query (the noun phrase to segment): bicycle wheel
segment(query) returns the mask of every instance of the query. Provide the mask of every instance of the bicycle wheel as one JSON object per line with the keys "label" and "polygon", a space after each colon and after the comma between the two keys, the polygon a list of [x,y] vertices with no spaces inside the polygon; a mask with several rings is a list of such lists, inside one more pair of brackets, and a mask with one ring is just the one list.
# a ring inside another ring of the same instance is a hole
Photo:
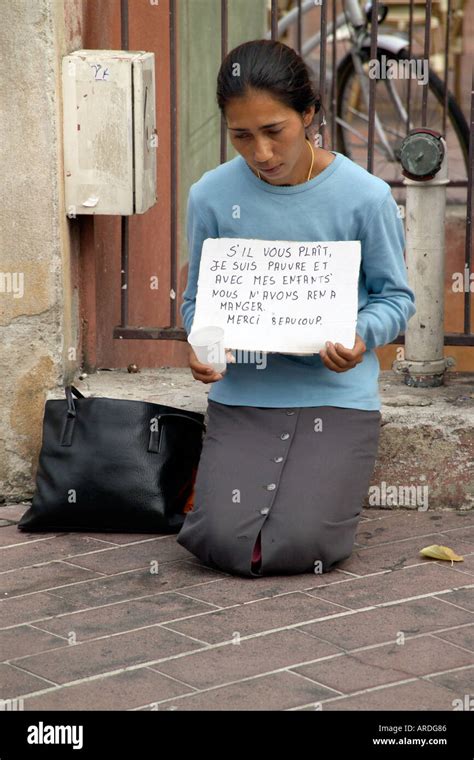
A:
{"label": "bicycle wheel", "polygon": [[[375,111],[381,123],[386,143],[375,127],[374,134],[373,173],[388,182],[401,179],[400,146],[407,132],[406,126],[407,78],[380,78],[376,80]],[[365,168],[367,167],[368,123],[368,110],[350,52],[340,62],[337,72],[337,150]],[[449,180],[467,180],[469,145],[469,129],[463,114],[452,94],[448,93],[446,120],[446,135],[443,134],[442,121],[445,89],[442,81],[434,72],[429,71],[426,127],[441,132],[447,143]],[[410,128],[421,126],[422,88],[416,79],[411,79]],[[402,50],[398,55],[379,47],[377,57],[382,66],[382,54],[386,57],[384,62],[408,60],[408,51]],[[448,186],[447,203],[463,203],[466,199],[466,188],[453,188]],[[360,51],[363,69],[369,83],[369,71],[370,49]],[[405,188],[393,188],[393,194],[398,203],[404,198]]]}

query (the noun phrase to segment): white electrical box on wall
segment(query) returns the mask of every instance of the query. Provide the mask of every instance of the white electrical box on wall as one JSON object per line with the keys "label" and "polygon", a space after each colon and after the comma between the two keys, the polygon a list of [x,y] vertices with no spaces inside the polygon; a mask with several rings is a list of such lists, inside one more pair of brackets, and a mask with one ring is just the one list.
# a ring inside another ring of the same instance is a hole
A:
{"label": "white electrical box on wall", "polygon": [[142,214],[156,203],[156,160],[157,140],[155,110],[154,54],[140,51],[94,50],[78,50],[63,57],[62,68],[63,97],[64,171],[67,215],[71,217],[81,214],[98,215],[123,215]]}

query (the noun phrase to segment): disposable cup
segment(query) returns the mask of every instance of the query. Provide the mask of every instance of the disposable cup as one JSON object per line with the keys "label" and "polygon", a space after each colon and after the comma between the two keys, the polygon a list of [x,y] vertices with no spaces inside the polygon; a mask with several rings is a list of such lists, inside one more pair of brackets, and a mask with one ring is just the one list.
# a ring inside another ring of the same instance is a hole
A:
{"label": "disposable cup", "polygon": [[220,372],[226,369],[226,360],[224,342],[224,328],[217,326],[208,326],[192,330],[187,339],[194,351],[199,361],[213,368],[216,372]]}

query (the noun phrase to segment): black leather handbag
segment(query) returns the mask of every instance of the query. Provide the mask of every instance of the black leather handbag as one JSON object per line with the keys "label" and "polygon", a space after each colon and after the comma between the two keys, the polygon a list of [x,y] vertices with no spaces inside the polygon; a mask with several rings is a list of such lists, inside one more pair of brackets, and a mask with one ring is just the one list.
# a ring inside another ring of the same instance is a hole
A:
{"label": "black leather handbag", "polygon": [[31,506],[22,517],[17,527],[23,531],[92,531],[144,533],[177,533],[183,524],[192,493],[206,428],[203,414],[163,405],[140,401],[98,397],[85,397],[73,385],[65,387],[66,399],[48,400],[45,404],[42,445],[36,475],[36,487]]}

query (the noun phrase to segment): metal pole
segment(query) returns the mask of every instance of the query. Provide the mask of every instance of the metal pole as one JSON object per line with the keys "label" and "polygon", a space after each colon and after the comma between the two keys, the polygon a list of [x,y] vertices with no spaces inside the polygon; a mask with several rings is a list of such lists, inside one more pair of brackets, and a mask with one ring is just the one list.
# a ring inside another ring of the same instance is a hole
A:
{"label": "metal pole", "polygon": [[403,372],[405,384],[416,387],[435,387],[443,384],[446,368],[454,364],[452,357],[444,357],[444,300],[446,188],[448,181],[448,163],[446,143],[443,138],[445,153],[439,171],[433,179],[421,181],[405,178],[403,183],[407,186],[406,197],[406,261],[408,282],[416,297],[416,314],[409,320],[405,333],[405,353],[404,360],[394,362],[392,368],[397,372]]}

